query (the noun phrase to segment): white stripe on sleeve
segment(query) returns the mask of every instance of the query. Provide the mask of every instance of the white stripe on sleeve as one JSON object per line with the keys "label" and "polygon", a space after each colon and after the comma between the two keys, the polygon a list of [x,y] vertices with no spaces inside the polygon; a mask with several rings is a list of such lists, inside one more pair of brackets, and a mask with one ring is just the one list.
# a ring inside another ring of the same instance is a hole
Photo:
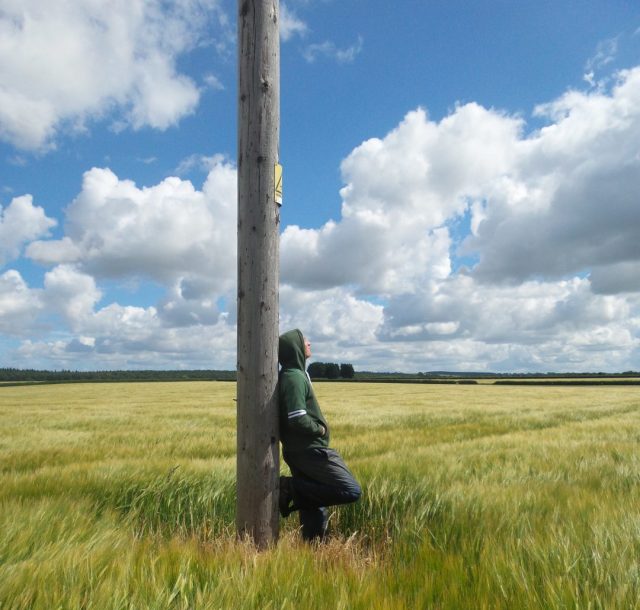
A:
{"label": "white stripe on sleeve", "polygon": [[288,414],[288,419],[294,419],[298,417],[302,416],[306,414],[306,410],[302,409],[294,411],[293,411]]}

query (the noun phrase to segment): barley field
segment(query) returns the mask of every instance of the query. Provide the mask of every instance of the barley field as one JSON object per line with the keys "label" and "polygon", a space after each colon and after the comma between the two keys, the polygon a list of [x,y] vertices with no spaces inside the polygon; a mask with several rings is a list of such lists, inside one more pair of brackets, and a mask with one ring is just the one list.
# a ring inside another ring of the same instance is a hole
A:
{"label": "barley field", "polygon": [[235,420],[234,383],[192,382],[187,383],[89,384],[0,387],[0,609],[423,609],[640,608],[640,388],[628,387],[561,387],[316,383],[316,392],[332,427],[332,445],[341,452],[364,488],[362,500],[355,505],[334,509],[331,516],[332,539],[321,546],[300,543],[295,516],[281,522],[280,543],[262,553],[234,537]]}

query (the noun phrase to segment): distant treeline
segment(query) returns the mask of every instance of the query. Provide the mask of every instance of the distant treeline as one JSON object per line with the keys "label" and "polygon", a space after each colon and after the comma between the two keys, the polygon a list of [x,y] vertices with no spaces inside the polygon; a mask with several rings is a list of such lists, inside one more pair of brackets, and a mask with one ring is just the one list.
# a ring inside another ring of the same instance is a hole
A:
{"label": "distant treeline", "polygon": [[355,376],[354,368],[352,364],[322,363],[324,362],[313,362],[308,367],[307,372],[312,379],[353,379]]}
{"label": "distant treeline", "polygon": [[410,383],[433,384],[476,384],[480,381],[497,385],[520,385],[520,384],[550,386],[592,385],[640,385],[640,372],[628,371],[621,373],[557,373],[553,372],[543,373],[503,373],[459,372],[436,371],[413,374],[403,373],[385,373],[364,371],[356,373],[354,381],[366,381],[380,383]]}
{"label": "distant treeline", "polygon": [[617,378],[640,378],[640,371],[627,371],[620,373],[590,372],[572,373],[555,372],[539,373],[506,373],[484,372],[466,372],[436,371],[413,373],[385,372],[360,371],[355,374],[358,379],[382,379],[386,378],[401,379],[427,379],[431,380],[462,379],[528,380],[580,379]]}
{"label": "distant treeline", "polygon": [[0,368],[0,382],[5,384],[12,382],[44,382],[51,383],[74,382],[116,382],[139,381],[185,381],[189,380],[216,381],[236,381],[236,371],[214,370],[175,370],[171,371],[155,370],[127,370],[105,371],[77,371],[67,370],[55,371],[28,369]]}

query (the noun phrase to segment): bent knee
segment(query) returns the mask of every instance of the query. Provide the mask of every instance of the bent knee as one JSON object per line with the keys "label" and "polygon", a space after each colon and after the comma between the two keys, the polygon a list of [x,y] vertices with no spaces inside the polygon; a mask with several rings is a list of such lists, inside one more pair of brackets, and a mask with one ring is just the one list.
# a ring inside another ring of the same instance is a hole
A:
{"label": "bent knee", "polygon": [[350,486],[347,492],[349,502],[355,502],[359,500],[362,494],[361,488],[359,484],[354,482],[354,484]]}

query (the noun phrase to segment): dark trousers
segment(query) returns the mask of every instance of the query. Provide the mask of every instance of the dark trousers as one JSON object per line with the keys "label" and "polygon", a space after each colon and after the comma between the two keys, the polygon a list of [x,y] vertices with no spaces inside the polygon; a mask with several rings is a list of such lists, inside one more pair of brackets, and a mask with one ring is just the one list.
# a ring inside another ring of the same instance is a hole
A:
{"label": "dark trousers", "polygon": [[322,539],[326,535],[328,515],[327,506],[350,503],[358,500],[361,494],[361,488],[337,451],[326,448],[314,448],[299,452],[284,452],[283,456],[293,475],[293,508],[299,510],[303,539],[308,540],[316,538]]}

